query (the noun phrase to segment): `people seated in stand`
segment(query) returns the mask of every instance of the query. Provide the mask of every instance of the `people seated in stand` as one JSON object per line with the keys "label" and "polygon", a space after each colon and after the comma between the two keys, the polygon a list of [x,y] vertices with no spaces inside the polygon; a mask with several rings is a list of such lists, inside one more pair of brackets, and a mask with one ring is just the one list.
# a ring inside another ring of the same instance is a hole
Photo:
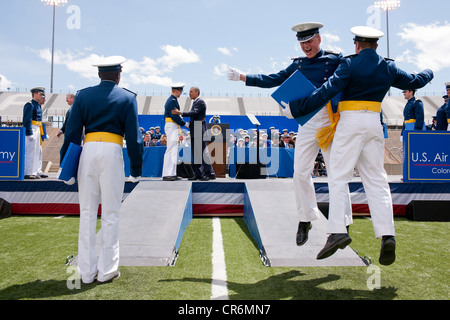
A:
{"label": "people seated in stand", "polygon": [[281,147],[279,148],[286,148],[291,149],[295,148],[295,145],[292,139],[288,134],[284,134],[282,137],[282,139],[279,146]]}
{"label": "people seated in stand", "polygon": [[143,143],[144,141],[144,147],[150,147],[151,145],[150,133],[148,132],[144,134]]}
{"label": "people seated in stand", "polygon": [[154,136],[157,140],[158,141],[159,141],[162,135],[162,133],[160,131],[160,126],[157,126],[155,127]]}
{"label": "people seated in stand", "polygon": [[156,146],[167,146],[167,136],[164,134],[162,134],[160,140],[158,140]]}

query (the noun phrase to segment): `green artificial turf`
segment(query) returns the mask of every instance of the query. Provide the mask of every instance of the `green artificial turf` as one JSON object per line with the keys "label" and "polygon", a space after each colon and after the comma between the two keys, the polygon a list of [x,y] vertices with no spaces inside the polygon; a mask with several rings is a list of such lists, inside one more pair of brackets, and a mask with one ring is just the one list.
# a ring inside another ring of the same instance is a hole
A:
{"label": "green artificial turf", "polygon": [[[372,258],[372,267],[265,267],[260,260],[257,247],[242,218],[220,218],[221,223],[228,281],[229,298],[233,300],[325,300],[329,299],[398,300],[449,300],[449,224],[445,222],[417,222],[404,219],[396,219],[397,260],[392,266],[379,266],[378,261],[380,241],[374,238],[371,220],[357,217],[349,230],[353,240],[351,247],[362,254]],[[47,299],[158,300],[209,300],[211,293],[212,218],[195,218],[187,228],[179,250],[180,254],[174,267],[119,267],[122,277],[112,283],[103,285],[89,284],[78,285],[74,268],[65,265],[67,255],[77,255],[78,217],[65,217],[57,220],[52,216],[14,216],[0,221],[0,300],[33,299]],[[380,289],[371,289],[369,285],[375,272],[379,272]]]}

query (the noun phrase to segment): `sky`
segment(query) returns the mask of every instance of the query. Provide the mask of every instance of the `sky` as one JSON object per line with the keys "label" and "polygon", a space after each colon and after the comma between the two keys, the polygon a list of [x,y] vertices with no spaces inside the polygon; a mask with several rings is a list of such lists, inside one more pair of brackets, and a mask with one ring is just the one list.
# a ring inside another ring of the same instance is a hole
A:
{"label": "sky", "polygon": [[[113,55],[122,55],[128,60],[123,66],[121,86],[142,95],[170,95],[170,84],[182,82],[188,87],[198,86],[203,96],[267,96],[275,90],[247,87],[242,83],[227,80],[227,68],[233,67],[246,74],[267,74],[279,72],[291,63],[291,59],[304,55],[291,27],[302,22],[321,22],[322,49],[338,51],[346,55],[354,54],[353,36],[350,31],[353,26],[364,25],[375,27],[386,33],[386,13],[373,7],[375,0],[333,0],[312,1],[290,0],[126,0],[68,0],[64,6],[56,7],[53,93],[73,92],[99,83],[97,69],[91,66],[100,58]],[[36,85],[50,88],[53,8],[40,0],[0,1],[0,91],[25,92]],[[435,79],[418,93],[423,95],[444,94],[446,82],[450,81],[450,2],[439,0],[401,0],[399,8],[389,12],[389,37],[390,57],[396,61],[397,66],[408,72],[419,72],[426,68],[434,70]],[[387,35],[379,41],[378,54],[387,56]],[[401,94],[395,88],[391,94]]]}

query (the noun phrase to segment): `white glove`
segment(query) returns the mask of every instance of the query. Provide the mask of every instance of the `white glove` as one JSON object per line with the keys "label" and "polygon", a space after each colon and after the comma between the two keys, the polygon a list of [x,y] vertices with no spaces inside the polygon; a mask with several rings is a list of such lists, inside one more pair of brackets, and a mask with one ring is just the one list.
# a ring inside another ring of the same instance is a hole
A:
{"label": "white glove", "polygon": [[283,109],[283,115],[289,119],[294,119],[294,118],[291,112],[289,104],[286,104],[283,100],[281,103],[284,108]]}
{"label": "white glove", "polygon": [[75,184],[76,180],[73,176],[69,181],[65,181],[63,182],[67,185],[71,185]]}
{"label": "white glove", "polygon": [[134,177],[130,175],[128,179],[129,182],[135,183],[139,182],[140,178],[140,176],[138,177]]}
{"label": "white glove", "polygon": [[190,126],[190,122],[186,122],[185,126],[187,127],[185,128],[189,128]]}
{"label": "white glove", "polygon": [[228,80],[235,81],[240,81],[240,72],[233,68],[229,67],[228,74]]}

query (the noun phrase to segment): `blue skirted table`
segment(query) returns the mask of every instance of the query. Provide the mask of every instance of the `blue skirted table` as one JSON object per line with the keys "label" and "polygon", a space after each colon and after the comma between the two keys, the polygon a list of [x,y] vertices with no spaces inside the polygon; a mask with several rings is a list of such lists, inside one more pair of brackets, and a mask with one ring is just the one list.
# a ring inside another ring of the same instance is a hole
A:
{"label": "blue skirted table", "polygon": [[[266,172],[268,177],[293,177],[294,165],[294,149],[276,148],[260,148],[260,163],[266,165]],[[142,177],[162,177],[163,161],[166,147],[148,147],[144,149],[143,162],[143,170]],[[257,163],[257,152],[256,148],[235,148],[230,149],[229,162],[229,175],[232,179],[236,177],[236,165],[247,163]],[[191,163],[191,147],[179,147],[178,163]],[[125,171],[125,175],[129,177],[130,171],[130,163],[126,147],[123,152]]]}

